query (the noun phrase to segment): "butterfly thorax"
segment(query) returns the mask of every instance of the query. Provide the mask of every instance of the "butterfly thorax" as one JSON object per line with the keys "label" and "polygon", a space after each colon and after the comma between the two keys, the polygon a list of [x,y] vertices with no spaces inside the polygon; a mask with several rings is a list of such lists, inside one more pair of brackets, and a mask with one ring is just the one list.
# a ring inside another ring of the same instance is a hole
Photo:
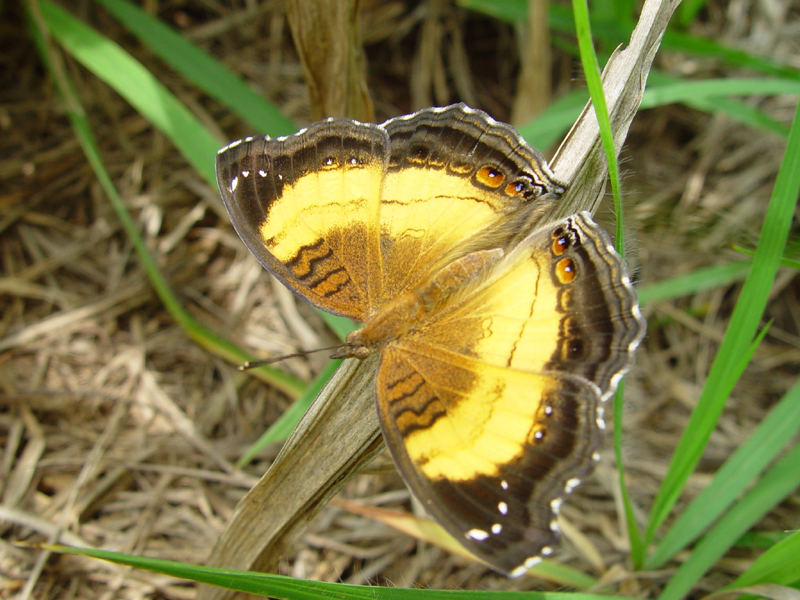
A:
{"label": "butterfly thorax", "polygon": [[451,307],[457,304],[455,296],[466,292],[483,279],[488,272],[504,256],[504,251],[499,248],[472,252],[452,262],[435,273],[426,283],[415,289],[405,291],[388,302],[383,304],[380,309],[366,320],[363,327],[347,335],[345,348],[336,357],[354,357],[362,359],[397,339],[404,339],[425,327],[431,316],[447,307]]}

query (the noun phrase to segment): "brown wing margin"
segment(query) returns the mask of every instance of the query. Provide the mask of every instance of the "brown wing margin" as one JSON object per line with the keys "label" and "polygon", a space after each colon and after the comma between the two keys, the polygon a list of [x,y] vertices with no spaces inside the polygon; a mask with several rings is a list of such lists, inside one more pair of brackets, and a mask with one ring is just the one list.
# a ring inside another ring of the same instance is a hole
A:
{"label": "brown wing margin", "polygon": [[[617,382],[630,365],[632,352],[638,345],[646,332],[646,324],[639,309],[636,295],[629,278],[624,262],[616,252],[609,237],[603,229],[593,222],[588,213],[578,213],[552,226],[551,237],[554,241],[553,248],[559,247],[560,251],[552,256],[549,273],[558,289],[557,309],[560,317],[558,347],[544,369],[548,372],[563,372],[581,376],[599,387],[604,400],[616,390]],[[565,259],[571,261],[574,283],[565,285],[560,284],[556,273],[559,262]]]}
{"label": "brown wing margin", "polygon": [[374,282],[379,280],[379,228],[377,223],[379,187],[363,189],[364,175],[368,169],[380,181],[388,159],[388,135],[379,127],[343,119],[327,119],[286,137],[272,139],[266,136],[246,138],[224,147],[217,155],[216,170],[219,189],[235,230],[260,262],[293,291],[321,309],[362,321],[376,293]]}

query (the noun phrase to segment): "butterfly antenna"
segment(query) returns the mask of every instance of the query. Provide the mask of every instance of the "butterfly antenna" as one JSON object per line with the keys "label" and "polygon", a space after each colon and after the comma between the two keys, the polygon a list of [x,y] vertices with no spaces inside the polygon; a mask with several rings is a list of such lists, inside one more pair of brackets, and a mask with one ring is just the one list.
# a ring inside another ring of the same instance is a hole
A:
{"label": "butterfly antenna", "polygon": [[245,371],[254,368],[282,361],[286,359],[298,357],[304,357],[317,352],[332,350],[342,351],[345,348],[346,344],[339,344],[333,346],[318,348],[311,350],[306,350],[284,355],[277,356],[272,358],[247,361],[237,367],[239,371]]}

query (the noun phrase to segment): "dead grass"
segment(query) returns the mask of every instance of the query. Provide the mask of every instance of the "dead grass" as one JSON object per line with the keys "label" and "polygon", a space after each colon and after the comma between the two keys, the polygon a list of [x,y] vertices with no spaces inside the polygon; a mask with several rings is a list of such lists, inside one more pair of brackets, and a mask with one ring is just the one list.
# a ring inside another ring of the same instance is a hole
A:
{"label": "dead grass", "polygon": [[[274,456],[274,448],[241,473],[231,465],[290,402],[286,397],[213,357],[186,338],[159,303],[88,166],[24,30],[18,7],[9,5],[1,25],[0,137],[0,260],[0,597],[11,597],[30,581],[34,598],[193,598],[193,587],[167,577],[80,558],[51,556],[11,545],[14,540],[56,540],[202,564],[239,499]],[[264,274],[232,231],[214,191],[203,186],[167,141],[103,84],[74,64],[70,64],[109,170],[168,279],[189,310],[210,327],[254,349],[282,352],[322,345],[330,339],[319,318]],[[730,243],[754,244],[784,146],[780,138],[680,106],[640,113],[623,154],[633,261],[641,283],[647,283],[731,259]],[[506,120],[511,109],[516,46],[511,28],[444,4],[438,21],[426,21],[424,6],[367,2],[364,27],[373,97],[378,118],[410,111],[416,102],[437,103],[466,98]],[[634,501],[645,512],[701,387],[735,300],[736,285],[649,307],[650,333],[627,382],[626,459]],[[421,586],[525,589],[545,585],[529,579],[510,581],[330,505],[283,564],[286,574],[335,581]],[[159,14],[238,71],[300,123],[308,118],[304,85],[279,2],[217,15],[204,5],[160,4]],[[800,280],[789,270],[780,273],[767,316],[775,322],[739,386],[689,488],[697,492],[796,377],[800,366]],[[627,540],[620,529],[613,464],[609,459],[567,504],[563,513],[580,534],[562,544],[558,559],[599,575],[618,576],[626,571]],[[698,32],[796,66],[796,20],[776,18],[790,1],[713,2]],[[186,101],[223,129],[228,140],[249,132],[166,70],[93,4],[85,20],[127,47]],[[408,506],[408,494],[385,456],[378,471],[362,474],[346,485],[345,497],[382,506]],[[660,66],[698,77],[728,73],[713,61],[666,55]],[[728,581],[749,563],[727,558],[703,581],[706,591]],[[763,528],[796,528],[798,497],[772,513]],[[319,370],[320,359],[286,361],[285,368],[308,380]],[[794,99],[759,101],[776,118],[788,120]],[[433,41],[441,45],[431,77],[412,67],[430,55]],[[561,57],[561,76],[554,89],[563,90],[578,67]],[[658,579],[626,582],[625,592],[645,595]]]}

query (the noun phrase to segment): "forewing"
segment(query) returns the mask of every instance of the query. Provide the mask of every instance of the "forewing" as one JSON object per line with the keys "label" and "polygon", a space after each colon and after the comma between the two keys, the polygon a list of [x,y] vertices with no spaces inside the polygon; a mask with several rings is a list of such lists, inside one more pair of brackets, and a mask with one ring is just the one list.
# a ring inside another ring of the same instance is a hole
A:
{"label": "forewing", "polygon": [[255,137],[234,142],[219,152],[217,158],[217,180],[223,200],[236,231],[262,264],[294,291],[321,309],[363,321],[370,307],[380,301],[379,210],[382,184],[388,160],[388,135],[380,127],[342,119],[328,119],[284,138]]}
{"label": "forewing", "polygon": [[539,218],[547,206],[563,192],[563,187],[556,182],[542,155],[527,145],[515,130],[506,124],[497,122],[482,111],[459,104],[446,107],[425,109],[413,114],[389,120],[382,125],[390,137],[390,159],[382,192],[381,225],[384,297],[392,298],[405,289],[414,289],[439,269],[471,251],[484,249],[508,247]]}
{"label": "forewing", "polygon": [[362,321],[403,291],[415,289],[443,267],[471,251],[511,247],[564,189],[553,177],[542,155],[528,146],[515,130],[479,111],[460,104],[442,108],[430,108],[374,126],[344,119],[326,119],[285,138],[256,137],[232,143],[217,154],[217,176],[220,192],[235,228],[257,259],[291,288],[320,308]]}

